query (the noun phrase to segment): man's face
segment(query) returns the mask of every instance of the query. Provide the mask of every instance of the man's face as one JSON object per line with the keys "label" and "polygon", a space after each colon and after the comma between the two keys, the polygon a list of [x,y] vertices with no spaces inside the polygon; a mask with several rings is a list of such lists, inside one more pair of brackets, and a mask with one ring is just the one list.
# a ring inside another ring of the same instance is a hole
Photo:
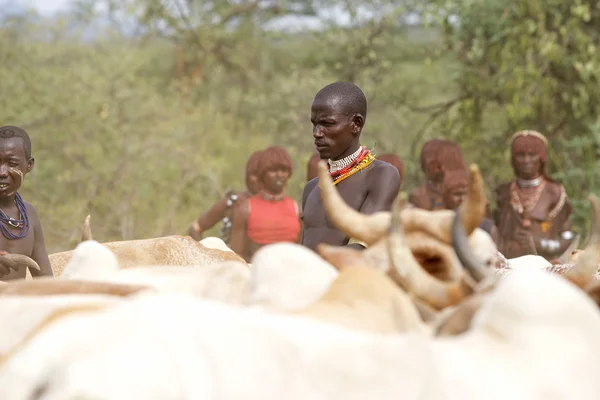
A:
{"label": "man's face", "polygon": [[335,98],[317,98],[313,102],[311,109],[311,120],[313,127],[313,135],[316,148],[320,155],[321,159],[339,159],[358,139],[363,122],[360,117],[344,112],[338,104]]}
{"label": "man's face", "polygon": [[26,157],[24,146],[23,139],[19,137],[13,137],[11,138],[0,138],[0,197],[10,196],[15,194],[22,184],[25,175],[33,169],[34,159]]}
{"label": "man's face", "polygon": [[444,193],[444,204],[447,209],[454,210],[458,208],[462,203],[465,199],[467,195],[467,187],[458,187]]}
{"label": "man's face", "polygon": [[268,192],[274,194],[279,194],[283,192],[286,186],[288,180],[290,176],[290,171],[286,168],[281,167],[277,167],[266,171],[263,175],[263,188]]}
{"label": "man's face", "polygon": [[521,179],[529,180],[534,179],[540,176],[542,164],[540,157],[538,153],[531,150],[522,150],[524,151],[515,152],[513,156],[513,164],[517,177]]}

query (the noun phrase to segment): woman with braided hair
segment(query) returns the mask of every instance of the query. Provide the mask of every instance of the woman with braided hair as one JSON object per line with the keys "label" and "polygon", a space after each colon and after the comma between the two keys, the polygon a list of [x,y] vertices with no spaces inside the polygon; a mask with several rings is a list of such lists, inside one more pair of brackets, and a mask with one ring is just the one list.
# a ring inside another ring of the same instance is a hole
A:
{"label": "woman with braided hair", "polygon": [[437,210],[446,208],[443,201],[442,194],[442,188],[445,171],[458,170],[467,171],[467,166],[460,148],[457,144],[451,141],[438,139],[433,139],[428,141],[423,145],[420,158],[421,168],[427,180],[423,186],[411,190],[409,196],[409,202],[419,208],[430,210]]}
{"label": "woman with braided hair", "polygon": [[[442,187],[442,198],[446,209],[455,210],[460,206],[467,196],[469,184],[469,171],[461,169],[457,169],[445,172]],[[479,227],[481,229],[487,232],[492,238],[496,242],[498,238],[498,231],[492,219],[490,218],[484,217]]]}
{"label": "woman with braided hair", "polygon": [[499,232],[498,248],[508,259],[530,254],[537,254],[549,260],[560,257],[569,246],[574,238],[570,218],[572,212],[564,187],[549,176],[546,171],[547,159],[547,139],[541,133],[525,129],[514,134],[511,141],[511,163],[516,177],[513,181],[499,185],[496,190],[497,205],[494,216]]}
{"label": "woman with braided hair", "polygon": [[299,242],[301,229],[299,205],[295,200],[285,195],[285,189],[292,172],[292,163],[289,154],[284,148],[277,146],[271,146],[263,151],[258,165],[257,176],[260,188],[257,194],[239,201],[234,208],[234,222],[231,235],[231,249],[250,263],[255,252],[263,246],[279,242]]}
{"label": "woman with braided hair", "polygon": [[230,191],[224,197],[214,204],[211,208],[200,215],[196,221],[190,226],[188,234],[196,240],[201,240],[203,232],[211,228],[221,220],[223,224],[220,234],[222,240],[229,245],[230,239],[230,235],[233,224],[233,207],[238,201],[246,199],[258,193],[260,186],[258,180],[258,170],[262,151],[255,151],[248,159],[246,166],[246,177],[245,175],[246,190],[237,193]]}

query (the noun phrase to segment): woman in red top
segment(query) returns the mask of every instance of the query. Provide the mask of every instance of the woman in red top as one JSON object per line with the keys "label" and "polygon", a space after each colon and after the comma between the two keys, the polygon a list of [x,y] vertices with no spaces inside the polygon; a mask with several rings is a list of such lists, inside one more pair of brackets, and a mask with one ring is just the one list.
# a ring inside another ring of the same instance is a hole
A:
{"label": "woman in red top", "polygon": [[285,189],[292,172],[292,164],[290,156],[284,148],[277,146],[273,146],[264,150],[259,161],[258,172],[258,177],[261,187],[258,194],[238,202],[235,207],[234,216],[236,223],[232,229],[231,238],[231,249],[249,262],[256,251],[264,245],[280,242],[298,242],[301,230],[299,205],[295,200],[285,195]]}

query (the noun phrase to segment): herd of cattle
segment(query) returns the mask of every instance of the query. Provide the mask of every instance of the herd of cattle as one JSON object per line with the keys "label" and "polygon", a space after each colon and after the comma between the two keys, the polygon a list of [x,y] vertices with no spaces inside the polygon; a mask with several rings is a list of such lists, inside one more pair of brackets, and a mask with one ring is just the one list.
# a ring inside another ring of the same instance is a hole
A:
{"label": "herd of cattle", "polygon": [[[100,244],[92,239],[88,218],[82,241],[74,250],[49,256],[55,277],[0,283],[0,399],[20,400],[223,399],[299,400],[342,399],[600,399],[600,285],[596,276],[600,259],[600,203],[590,196],[593,211],[592,230],[588,243],[573,265],[553,266],[536,255],[505,261],[488,235],[477,227],[485,214],[485,195],[479,168],[472,166],[468,197],[458,211],[430,211],[405,207],[405,199],[399,195],[391,212],[363,215],[343,203],[324,166],[320,165],[320,188],[330,220],[341,231],[368,244],[366,250],[320,245],[317,254],[297,244],[281,243],[263,247],[248,264],[216,237],[198,241],[182,236]],[[36,269],[32,260],[16,256],[13,262]]]}

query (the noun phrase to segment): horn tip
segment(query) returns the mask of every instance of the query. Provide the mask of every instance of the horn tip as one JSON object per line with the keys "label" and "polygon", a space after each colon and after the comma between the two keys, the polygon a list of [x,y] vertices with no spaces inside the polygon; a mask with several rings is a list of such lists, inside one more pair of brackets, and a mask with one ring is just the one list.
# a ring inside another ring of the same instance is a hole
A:
{"label": "horn tip", "polygon": [[328,175],[329,170],[328,165],[324,160],[319,160],[318,165],[317,163],[319,182],[319,186],[321,186],[322,182],[328,178],[329,178],[329,173]]}
{"label": "horn tip", "polygon": [[469,170],[472,175],[480,175],[481,172],[479,166],[477,165],[479,164],[473,163],[469,165]]}

